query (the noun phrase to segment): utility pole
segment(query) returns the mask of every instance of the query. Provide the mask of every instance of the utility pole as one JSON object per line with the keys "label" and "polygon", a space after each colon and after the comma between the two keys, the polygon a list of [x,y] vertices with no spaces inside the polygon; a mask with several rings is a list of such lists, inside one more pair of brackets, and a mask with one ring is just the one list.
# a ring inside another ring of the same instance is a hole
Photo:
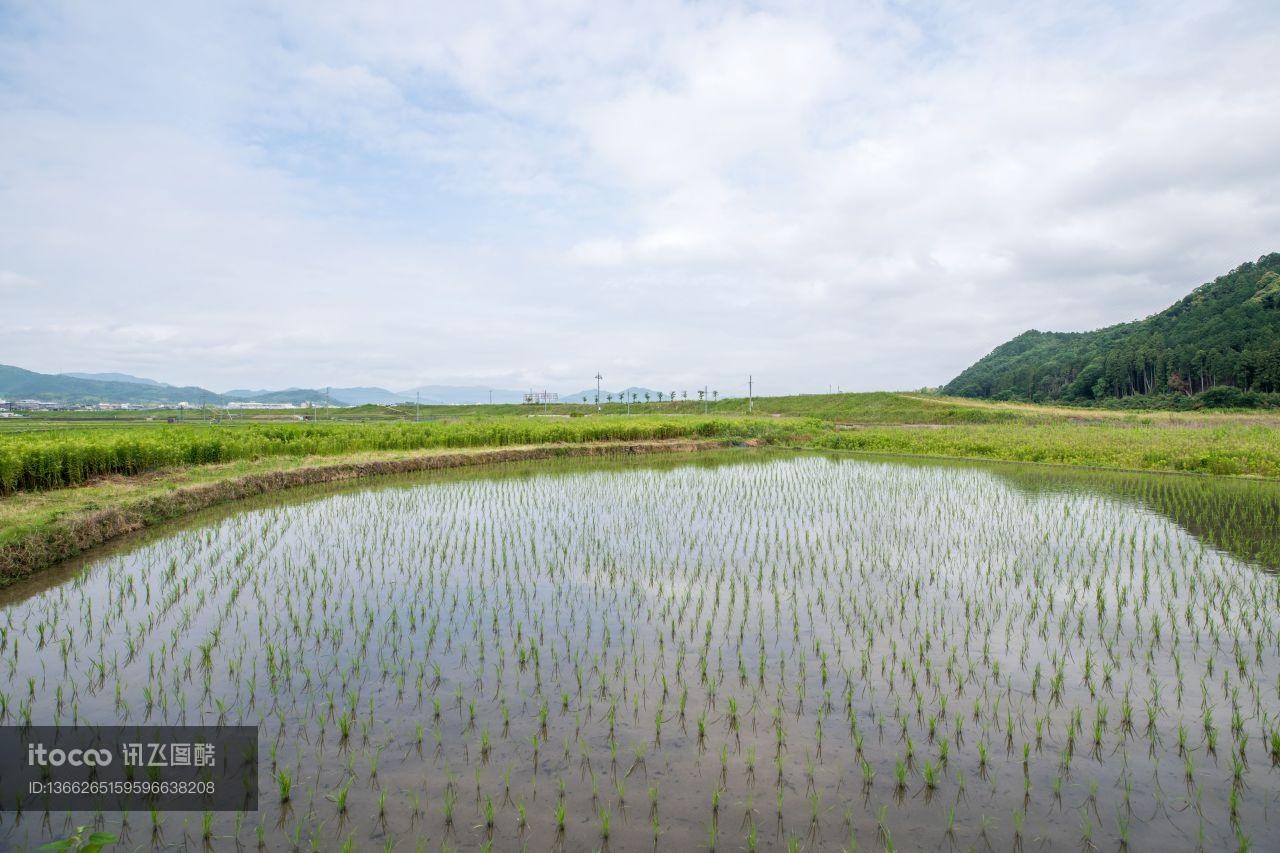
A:
{"label": "utility pole", "polygon": [[415,392],[415,422],[418,422],[420,418],[420,392]]}
{"label": "utility pole", "polygon": [[594,378],[597,380],[597,392],[595,400],[598,414],[601,410],[600,400],[601,398],[601,385],[602,377],[599,371],[598,371]]}
{"label": "utility pole", "polygon": [[489,389],[488,391],[489,399],[489,404],[492,405],[493,403],[493,389]]}
{"label": "utility pole", "polygon": [[708,410],[709,402],[708,404],[709,394],[709,386],[704,385],[703,402],[704,400],[704,414],[708,414]]}
{"label": "utility pole", "polygon": [[753,412],[753,376],[749,375],[749,408],[748,410],[749,414]]}

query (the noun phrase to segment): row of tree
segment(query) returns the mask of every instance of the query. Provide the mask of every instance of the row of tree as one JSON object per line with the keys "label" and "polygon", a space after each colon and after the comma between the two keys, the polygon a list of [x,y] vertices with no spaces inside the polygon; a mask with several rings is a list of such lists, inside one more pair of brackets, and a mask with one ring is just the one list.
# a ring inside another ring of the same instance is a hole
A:
{"label": "row of tree", "polygon": [[[651,392],[647,391],[641,393],[632,391],[629,395],[629,402],[638,403],[641,395],[645,403],[652,402]],[[697,400],[704,401],[708,396],[712,402],[718,400],[718,391],[713,390],[709,392],[704,389],[696,390]],[[666,402],[677,402],[677,393],[673,389],[665,399]],[[616,396],[618,402],[628,402],[627,395],[619,392]],[[613,402],[615,398],[614,393],[606,393],[604,402]],[[680,392],[680,399],[688,400],[689,392],[685,390]],[[658,402],[664,402],[664,393],[660,391],[656,392]],[[597,395],[595,402],[600,404],[601,400]]]}

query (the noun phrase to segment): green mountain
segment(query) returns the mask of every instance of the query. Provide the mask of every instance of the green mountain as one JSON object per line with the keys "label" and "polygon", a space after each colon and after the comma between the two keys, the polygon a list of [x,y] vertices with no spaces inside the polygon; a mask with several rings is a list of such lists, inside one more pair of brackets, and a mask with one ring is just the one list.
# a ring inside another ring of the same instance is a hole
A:
{"label": "green mountain", "polygon": [[396,393],[380,387],[355,386],[351,387],[332,388],[329,392],[331,399],[344,405],[356,406],[373,404],[378,405],[394,405],[414,402],[414,396]]}
{"label": "green mountain", "polygon": [[[66,405],[81,405],[101,403],[158,404],[175,405],[181,403],[220,406],[235,401],[303,404],[324,401],[324,392],[308,389],[295,389],[219,394],[197,386],[177,387],[123,374],[43,374],[8,365],[0,365],[0,397],[11,401],[35,400]],[[334,395],[333,399],[341,404],[342,399]]]}
{"label": "green mountain", "polygon": [[[488,402],[490,388],[482,387],[427,386],[399,393],[378,387],[336,387],[325,390],[302,388],[270,389],[234,389],[219,393],[195,386],[178,387],[123,373],[77,373],[45,374],[0,364],[0,400],[33,400],[74,406],[101,403],[158,404],[176,404],[184,402],[194,405],[224,406],[230,403],[325,405],[327,400],[338,406],[413,404],[417,393],[422,404],[472,402]],[[521,402],[521,392],[494,389],[493,402]]]}
{"label": "green mountain", "polygon": [[141,384],[135,381],[110,381],[80,378],[64,374],[59,375],[43,374],[8,365],[0,365],[0,396],[10,400],[30,399],[68,404],[86,404],[102,402],[147,404],[188,402],[194,405],[204,401],[211,404],[224,401],[222,396],[198,387],[181,387]]}
{"label": "green mountain", "polygon": [[[262,391],[243,399],[244,402],[253,402],[269,404],[285,404],[304,405],[308,404],[321,405],[326,404],[326,396],[322,390],[292,388],[279,391]],[[334,395],[328,398],[335,405],[341,405],[345,402]]]}
{"label": "green mountain", "polygon": [[[265,389],[252,390],[246,389],[234,389],[223,392],[222,397],[236,402],[289,403],[300,405],[311,403],[318,405],[323,404],[326,398],[324,391],[312,389],[289,388],[284,390],[273,391]],[[336,393],[329,398],[337,405],[346,404]]]}
{"label": "green mountain", "polygon": [[[970,397],[1073,402],[1111,399],[1139,395],[1193,395],[1205,392],[1235,399],[1243,392],[1280,392],[1280,253],[1272,253],[1203,285],[1167,309],[1145,319],[1087,332],[1073,333],[1028,331],[1005,343],[961,373],[943,388],[945,394]],[[1210,391],[1224,386],[1234,391]]]}

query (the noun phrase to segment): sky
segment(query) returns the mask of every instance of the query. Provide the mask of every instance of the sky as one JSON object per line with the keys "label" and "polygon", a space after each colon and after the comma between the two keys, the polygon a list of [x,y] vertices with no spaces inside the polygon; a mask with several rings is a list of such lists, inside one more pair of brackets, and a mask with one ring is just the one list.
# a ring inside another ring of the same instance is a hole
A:
{"label": "sky", "polygon": [[600,371],[606,387],[712,387],[736,395],[754,374],[756,393],[919,388],[941,384],[1003,341],[1027,329],[1083,330],[1150,315],[1214,276],[1280,247],[1280,5],[1264,2],[992,2],[630,3],[222,2],[0,2],[0,362],[40,371],[118,371],[207,388],[375,385],[396,389],[431,383],[579,391]]}

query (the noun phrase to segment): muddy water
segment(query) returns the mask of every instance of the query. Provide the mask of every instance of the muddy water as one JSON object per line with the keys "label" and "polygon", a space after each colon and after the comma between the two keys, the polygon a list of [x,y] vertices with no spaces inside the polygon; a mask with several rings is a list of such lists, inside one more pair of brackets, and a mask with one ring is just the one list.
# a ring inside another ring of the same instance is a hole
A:
{"label": "muddy water", "polygon": [[[861,458],[742,451],[672,459],[545,463],[405,478],[267,500],[155,533],[8,592],[0,619],[0,674],[7,722],[216,722],[259,725],[263,759],[259,812],[214,815],[206,840],[199,813],[97,817],[132,848],[181,846],[354,849],[594,848],[769,849],[1069,848],[1079,845],[1224,849],[1247,837],[1257,850],[1280,848],[1280,821],[1272,814],[1280,788],[1268,738],[1280,723],[1280,592],[1273,574],[1275,485],[1171,477],[1121,478],[1006,466],[937,465]],[[96,816],[0,812],[3,846],[35,846]],[[289,803],[276,793],[279,773],[293,781]]]}

